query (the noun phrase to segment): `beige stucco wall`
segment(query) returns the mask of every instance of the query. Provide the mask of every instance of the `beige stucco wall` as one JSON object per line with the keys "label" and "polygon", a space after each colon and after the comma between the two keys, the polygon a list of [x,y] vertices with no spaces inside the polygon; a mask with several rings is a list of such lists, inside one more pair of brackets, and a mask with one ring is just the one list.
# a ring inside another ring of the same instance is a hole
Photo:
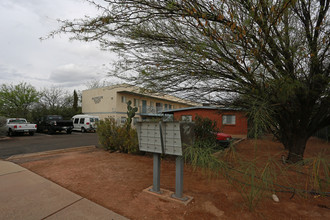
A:
{"label": "beige stucco wall", "polygon": [[97,89],[84,90],[82,93],[82,111],[84,114],[95,115],[99,116],[101,120],[107,117],[115,112],[116,93],[114,90],[110,90],[106,88],[95,88]]}
{"label": "beige stucco wall", "polygon": [[[147,108],[152,110],[150,106],[152,101],[154,109],[156,107],[156,103],[162,103],[164,108],[166,103],[168,107],[171,105],[173,109],[188,107],[193,106],[190,104],[182,103],[175,101],[168,100],[163,97],[158,98],[152,97],[148,95],[134,94],[139,92],[136,87],[125,87],[118,85],[120,86],[115,86],[107,87],[85,90],[82,93],[82,112],[86,114],[99,116],[101,120],[108,117],[114,117],[119,123],[122,117],[127,117],[127,102],[130,101],[132,102],[132,107],[134,107],[134,99],[139,100],[138,112],[136,114],[135,118],[141,119],[142,105],[142,100],[147,100]],[[122,99],[123,95],[125,97],[123,101]],[[171,98],[170,96],[166,96],[166,98]],[[135,92],[133,94],[129,92]]]}

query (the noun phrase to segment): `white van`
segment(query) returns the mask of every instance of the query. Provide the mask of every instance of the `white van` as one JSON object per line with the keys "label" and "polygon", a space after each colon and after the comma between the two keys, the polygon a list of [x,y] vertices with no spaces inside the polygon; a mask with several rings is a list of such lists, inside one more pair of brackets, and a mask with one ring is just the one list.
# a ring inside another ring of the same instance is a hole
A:
{"label": "white van", "polygon": [[97,126],[96,127],[96,122],[100,121],[98,116],[85,115],[81,114],[80,115],[76,115],[72,117],[73,124],[74,126],[73,130],[76,131],[86,132],[87,131],[95,131]]}

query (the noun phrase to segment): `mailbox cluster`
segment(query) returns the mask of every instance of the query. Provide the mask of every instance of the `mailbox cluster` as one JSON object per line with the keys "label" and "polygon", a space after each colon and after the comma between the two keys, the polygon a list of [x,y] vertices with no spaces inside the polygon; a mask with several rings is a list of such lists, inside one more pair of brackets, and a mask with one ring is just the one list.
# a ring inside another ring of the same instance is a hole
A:
{"label": "mailbox cluster", "polygon": [[182,156],[183,152],[183,144],[191,144],[193,140],[193,123],[171,122],[138,122],[137,127],[138,136],[139,142],[139,147],[140,151],[144,151],[153,153],[153,186],[151,190],[152,191],[157,193],[161,193],[160,188],[160,154],[176,155],[176,192],[171,196],[181,200],[185,200],[188,198],[182,198],[183,186],[183,165],[184,165]]}
{"label": "mailbox cluster", "polygon": [[137,127],[138,131],[139,145],[140,150],[153,153],[161,153],[165,154],[172,155],[182,156],[182,144],[180,132],[180,122],[139,122]]}
{"label": "mailbox cluster", "polygon": [[163,153],[162,145],[161,141],[160,126],[158,123],[146,123],[138,122],[137,129],[138,132],[139,146],[140,151],[143,151],[155,153]]}

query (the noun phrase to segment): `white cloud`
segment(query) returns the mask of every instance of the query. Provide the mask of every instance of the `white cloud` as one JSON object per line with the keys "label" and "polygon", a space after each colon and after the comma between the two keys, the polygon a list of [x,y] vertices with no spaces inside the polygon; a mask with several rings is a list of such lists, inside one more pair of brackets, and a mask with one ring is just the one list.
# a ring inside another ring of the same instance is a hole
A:
{"label": "white cloud", "polygon": [[51,73],[50,77],[49,77],[51,81],[53,81],[57,83],[64,82],[81,82],[86,80],[90,80],[94,78],[95,78],[96,74],[94,69],[90,67],[80,66],[70,63],[72,64],[67,64],[59,67]]}
{"label": "white cloud", "polygon": [[67,35],[60,35],[52,39],[42,41],[38,40],[59,27],[56,18],[67,19],[80,18],[87,14],[92,15],[96,13],[96,9],[83,0],[0,0],[0,28],[1,32],[0,37],[0,83],[17,83],[20,81],[25,81],[37,87],[54,86],[75,88],[84,86],[86,80],[105,78],[106,70],[103,64],[107,65],[116,59],[115,55],[108,52],[100,51],[97,43],[76,42],[78,41],[69,42]]}

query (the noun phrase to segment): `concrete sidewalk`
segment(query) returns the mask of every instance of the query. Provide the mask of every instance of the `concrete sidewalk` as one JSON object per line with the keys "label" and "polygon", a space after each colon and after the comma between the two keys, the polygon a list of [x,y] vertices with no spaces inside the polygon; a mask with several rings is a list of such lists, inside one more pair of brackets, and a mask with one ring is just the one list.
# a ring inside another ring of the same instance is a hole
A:
{"label": "concrete sidewalk", "polygon": [[47,220],[52,219],[107,219],[122,220],[127,219],[95,203],[72,192],[36,174],[22,167],[11,162],[0,160],[0,219],[22,219],[26,220],[47,219]]}

